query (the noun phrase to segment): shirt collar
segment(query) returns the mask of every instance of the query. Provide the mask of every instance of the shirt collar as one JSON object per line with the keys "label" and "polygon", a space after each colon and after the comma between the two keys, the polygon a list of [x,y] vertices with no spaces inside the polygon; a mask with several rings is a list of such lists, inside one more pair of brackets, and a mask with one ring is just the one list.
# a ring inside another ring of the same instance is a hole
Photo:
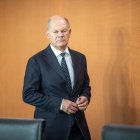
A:
{"label": "shirt collar", "polygon": [[[50,44],[51,48],[57,58],[62,52],[63,51],[61,51],[57,49],[53,46],[51,45],[53,44]],[[68,47],[67,47],[64,52],[69,55],[70,55],[70,53]]]}

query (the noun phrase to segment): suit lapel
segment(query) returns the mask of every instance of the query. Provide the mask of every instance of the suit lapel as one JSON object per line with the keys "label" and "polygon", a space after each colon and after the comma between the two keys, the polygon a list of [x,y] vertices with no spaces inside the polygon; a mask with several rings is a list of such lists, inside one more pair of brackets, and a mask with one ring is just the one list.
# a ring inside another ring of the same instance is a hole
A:
{"label": "suit lapel", "polygon": [[47,49],[44,50],[43,55],[44,55],[48,58],[47,59],[46,58],[47,62],[59,75],[65,80],[65,77],[61,69],[61,67],[55,55],[51,49],[49,45],[47,48]]}
{"label": "suit lapel", "polygon": [[[63,80],[67,81],[66,80],[60,65],[57,59],[50,46],[49,46],[43,51],[43,55],[45,55],[47,61],[46,62],[60,75],[63,79]],[[77,58],[77,56],[73,50],[69,49],[71,56],[73,65],[74,75],[74,83],[75,81],[73,91],[73,93],[76,89],[76,87],[78,83],[77,79],[79,78],[77,77],[79,74],[78,75],[79,71],[79,63],[80,63]]]}
{"label": "suit lapel", "polygon": [[71,56],[73,65],[74,75],[74,83],[75,81],[74,85],[73,92],[76,87],[77,81],[78,83],[77,78],[79,77],[76,77],[80,74],[78,74],[78,70],[79,62],[77,60],[77,55],[73,52],[75,51],[73,51],[70,49],[69,48]]}

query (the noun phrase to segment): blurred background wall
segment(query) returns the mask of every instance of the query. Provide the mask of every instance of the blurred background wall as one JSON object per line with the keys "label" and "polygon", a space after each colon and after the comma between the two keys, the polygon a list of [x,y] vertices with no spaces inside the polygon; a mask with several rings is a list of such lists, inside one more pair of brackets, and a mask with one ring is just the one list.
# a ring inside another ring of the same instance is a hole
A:
{"label": "blurred background wall", "polygon": [[24,74],[27,61],[33,54],[43,49],[49,44],[45,34],[47,19],[53,15],[62,15],[67,17],[70,21],[72,29],[72,33],[69,45],[72,48],[85,54],[87,58],[89,75],[91,80],[92,94],[91,102],[86,112],[88,122],[92,138],[92,140],[101,140],[101,130],[104,124],[111,123],[119,123],[136,125],[140,124],[140,104],[139,100],[140,96],[140,51],[140,0],[61,0],[0,0],[0,117],[13,117],[32,118],[34,109],[35,108],[22,102],[22,90]]}

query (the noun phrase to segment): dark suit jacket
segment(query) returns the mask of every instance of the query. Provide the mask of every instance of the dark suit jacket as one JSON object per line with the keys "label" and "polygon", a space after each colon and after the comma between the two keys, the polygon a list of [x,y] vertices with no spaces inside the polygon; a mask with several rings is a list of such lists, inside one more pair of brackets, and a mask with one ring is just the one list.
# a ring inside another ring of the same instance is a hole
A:
{"label": "dark suit jacket", "polygon": [[90,100],[91,92],[90,94],[89,78],[87,72],[87,70],[86,59],[84,55],[80,53],[73,50],[69,49],[72,59],[74,71],[75,84],[72,93],[68,92],[66,86],[66,81],[60,65],[56,57],[50,47],[49,45],[47,48],[30,58],[28,62],[25,74],[23,92],[23,99],[25,102],[35,106],[35,118],[42,118],[46,119],[46,136],[48,140],[66,140],[70,132],[71,124],[71,118],[75,118],[82,133],[86,140],[90,140],[90,136],[89,132],[84,113],[83,111],[79,111],[74,115],[69,115],[60,110],[61,103],[63,98],[67,99],[72,100],[74,101],[77,97],[82,95],[85,96]]}

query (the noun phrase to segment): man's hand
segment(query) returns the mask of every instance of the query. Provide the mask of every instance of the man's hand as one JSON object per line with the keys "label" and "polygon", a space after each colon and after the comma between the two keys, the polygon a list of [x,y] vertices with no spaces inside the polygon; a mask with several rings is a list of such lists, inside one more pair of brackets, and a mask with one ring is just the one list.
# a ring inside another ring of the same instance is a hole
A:
{"label": "man's hand", "polygon": [[65,113],[70,114],[74,114],[78,111],[78,107],[77,103],[71,101],[66,99],[63,99],[62,104],[62,109]]}
{"label": "man's hand", "polygon": [[78,109],[82,111],[85,111],[87,107],[89,102],[87,98],[88,97],[82,96],[81,96],[76,100],[77,106],[78,104]]}

